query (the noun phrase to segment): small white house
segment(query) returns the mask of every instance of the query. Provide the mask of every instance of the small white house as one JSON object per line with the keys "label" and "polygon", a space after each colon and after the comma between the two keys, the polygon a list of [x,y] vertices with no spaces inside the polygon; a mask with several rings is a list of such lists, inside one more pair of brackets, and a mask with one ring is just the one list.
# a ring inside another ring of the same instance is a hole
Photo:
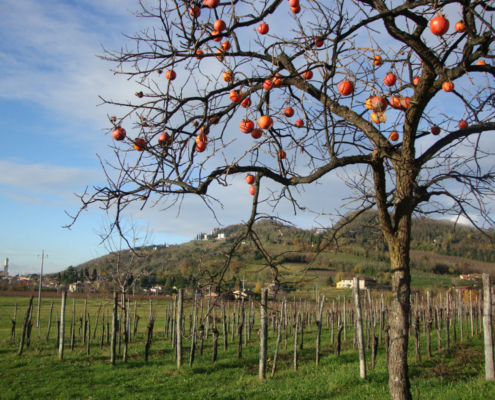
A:
{"label": "small white house", "polygon": [[[369,278],[359,278],[359,289],[365,289],[370,288],[376,286],[377,283],[375,279]],[[338,282],[336,286],[336,287],[341,289],[348,288],[354,288],[354,278],[345,278]]]}

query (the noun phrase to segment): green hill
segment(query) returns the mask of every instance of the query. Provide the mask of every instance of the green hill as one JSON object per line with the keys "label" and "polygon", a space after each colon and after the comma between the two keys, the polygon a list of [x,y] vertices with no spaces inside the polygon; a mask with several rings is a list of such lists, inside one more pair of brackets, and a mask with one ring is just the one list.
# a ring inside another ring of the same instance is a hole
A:
{"label": "green hill", "polygon": [[[329,282],[328,277],[334,277],[339,272],[349,275],[360,275],[373,276],[382,284],[390,283],[388,248],[381,235],[377,222],[377,212],[366,212],[340,230],[338,244],[331,240],[332,231],[305,230],[267,220],[255,224],[255,231],[262,244],[278,264],[280,280],[295,288]],[[447,285],[461,273],[495,271],[495,250],[486,236],[468,226],[458,225],[448,221],[425,219],[413,219],[411,265],[414,275],[433,274]],[[131,263],[133,255],[128,249],[121,252],[121,266],[131,265],[134,275],[141,275],[141,285],[148,286],[157,283],[170,287],[192,285],[220,272],[226,261],[226,255],[235,240],[245,229],[242,223],[215,230],[212,236],[225,235],[225,240],[217,240],[210,236],[207,240],[196,240],[180,245],[153,245],[143,249],[145,256]],[[251,241],[245,241],[233,256],[225,277],[234,287],[242,277],[252,283],[272,281],[272,273],[266,266],[261,253]],[[115,270],[117,254],[113,253],[89,261],[73,268],[69,280],[74,278],[74,272],[80,277],[84,270],[91,274],[95,270],[98,275],[107,275]],[[199,233],[196,238],[204,238],[205,233]]]}

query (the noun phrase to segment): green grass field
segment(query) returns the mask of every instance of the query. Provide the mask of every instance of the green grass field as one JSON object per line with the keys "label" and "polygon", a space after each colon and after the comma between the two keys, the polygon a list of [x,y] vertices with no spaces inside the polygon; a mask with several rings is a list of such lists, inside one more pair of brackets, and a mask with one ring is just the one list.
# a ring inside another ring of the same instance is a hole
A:
{"label": "green grass field", "polygon": [[[228,351],[223,350],[223,340],[220,334],[217,363],[211,363],[211,336],[205,341],[203,355],[198,349],[193,367],[189,368],[189,340],[184,342],[184,366],[178,372],[171,342],[164,334],[165,302],[153,302],[156,317],[154,338],[148,363],[144,363],[144,346],[145,322],[149,314],[149,301],[138,302],[138,313],[141,317],[137,336],[131,339],[128,362],[124,364],[120,356],[115,367],[109,364],[109,346],[105,343],[103,350],[99,348],[99,326],[97,337],[91,341],[91,354],[86,356],[86,348],[76,329],[76,345],[73,352],[67,346],[63,361],[57,359],[55,311],[60,312],[60,300],[54,301],[53,323],[49,341],[45,341],[47,321],[51,299],[42,299],[41,331],[33,327],[30,347],[25,347],[23,356],[17,356],[18,341],[22,319],[28,304],[28,298],[0,297],[0,398],[5,399],[173,399],[180,398],[195,399],[389,399],[388,375],[385,365],[384,347],[380,345],[375,371],[369,371],[366,381],[359,378],[358,353],[352,347],[352,329],[350,329],[340,357],[335,356],[328,329],[324,322],[322,332],[322,356],[320,366],[315,366],[315,327],[306,326],[304,337],[304,349],[299,351],[299,371],[293,371],[293,337],[289,336],[286,351],[282,339],[279,363],[275,377],[260,383],[258,377],[259,344],[256,325],[247,346],[243,348],[243,359],[237,359],[237,343],[232,343],[230,334]],[[476,336],[452,345],[451,350],[437,351],[435,331],[432,339],[433,357],[427,360],[423,344],[423,362],[416,363],[411,340],[410,347],[410,374],[413,396],[417,399],[495,399],[495,383],[486,383],[484,379],[484,356],[481,337]],[[93,328],[100,301],[109,309],[111,301],[102,299],[89,299],[88,306]],[[11,319],[15,302],[18,306],[16,340],[10,340]],[[275,334],[270,327],[268,348],[270,356],[268,377],[271,370],[275,338]],[[84,300],[76,299],[76,315],[81,315]],[[69,321],[72,313],[72,300],[68,299],[66,313]],[[186,337],[190,324],[186,322]],[[367,350],[367,365],[371,353]],[[36,311],[32,318],[36,322]],[[66,344],[69,330],[67,326]]]}

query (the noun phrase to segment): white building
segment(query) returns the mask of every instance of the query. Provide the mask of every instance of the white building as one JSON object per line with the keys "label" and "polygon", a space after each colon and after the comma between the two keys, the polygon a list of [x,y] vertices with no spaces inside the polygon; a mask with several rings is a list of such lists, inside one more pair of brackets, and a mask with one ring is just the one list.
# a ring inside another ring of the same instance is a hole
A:
{"label": "white building", "polygon": [[3,277],[8,277],[9,273],[8,275],[8,266],[9,260],[10,259],[6,258],[4,266]]}
{"label": "white building", "polygon": [[[376,280],[371,278],[359,278],[359,289],[365,289],[370,288],[376,286]],[[336,287],[339,288],[353,288],[354,286],[354,278],[344,278],[339,282],[337,283]]]}

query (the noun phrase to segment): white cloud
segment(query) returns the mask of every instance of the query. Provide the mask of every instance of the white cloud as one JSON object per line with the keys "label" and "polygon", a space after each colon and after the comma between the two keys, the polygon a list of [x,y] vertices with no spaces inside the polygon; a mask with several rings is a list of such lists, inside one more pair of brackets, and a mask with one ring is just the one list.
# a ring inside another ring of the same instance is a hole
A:
{"label": "white cloud", "polygon": [[102,171],[91,169],[58,166],[49,164],[25,164],[7,160],[0,160],[0,185],[5,185],[8,190],[4,190],[4,194],[15,200],[25,202],[33,202],[49,204],[53,202],[53,197],[50,201],[42,196],[58,196],[69,200],[74,198],[73,191],[83,191],[86,185],[99,182],[104,178]]}
{"label": "white cloud", "polygon": [[103,53],[100,44],[104,43],[109,46],[126,43],[121,34],[121,27],[125,27],[134,31],[141,21],[125,11],[128,7],[136,5],[135,1],[116,1],[108,0],[97,2],[73,4],[69,5],[60,1],[52,1],[40,2],[31,0],[19,1],[7,0],[2,11],[0,30],[3,38],[0,66],[0,84],[2,88],[0,95],[10,99],[19,99],[34,102],[45,108],[63,113],[64,117],[74,117],[95,123],[99,126],[104,124],[105,116],[104,110],[95,109],[95,105],[100,102],[96,94],[104,92],[108,93],[123,90],[109,71],[109,64],[97,59],[94,53]]}

